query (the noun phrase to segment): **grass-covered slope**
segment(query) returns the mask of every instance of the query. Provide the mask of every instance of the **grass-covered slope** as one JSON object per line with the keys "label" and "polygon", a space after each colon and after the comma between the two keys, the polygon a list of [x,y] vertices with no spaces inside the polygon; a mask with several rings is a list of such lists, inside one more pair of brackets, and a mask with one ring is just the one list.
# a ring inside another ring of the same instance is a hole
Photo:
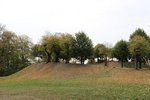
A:
{"label": "grass-covered slope", "polygon": [[36,64],[32,65],[13,75],[6,77],[0,78],[0,100],[118,100],[148,100],[150,97],[150,70],[148,69],[143,69],[138,71],[133,69],[125,68],[120,68],[118,63],[111,62],[110,64],[109,62],[109,67],[105,67],[101,64],[91,65],[84,65],[84,66],[72,64],[56,64],[52,63],[46,64]]}

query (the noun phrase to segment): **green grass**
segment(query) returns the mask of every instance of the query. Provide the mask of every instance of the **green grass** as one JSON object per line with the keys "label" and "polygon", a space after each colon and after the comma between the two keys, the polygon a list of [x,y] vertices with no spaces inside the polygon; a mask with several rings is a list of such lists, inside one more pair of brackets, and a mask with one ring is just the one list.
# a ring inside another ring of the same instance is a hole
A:
{"label": "green grass", "polygon": [[138,84],[131,83],[125,84],[127,83],[121,83],[117,81],[113,81],[105,80],[110,77],[111,77],[111,72],[105,72],[103,73],[86,76],[78,77],[71,79],[65,79],[59,80],[44,78],[46,79],[42,79],[22,80],[14,80],[8,77],[9,78],[1,78],[0,81],[0,100],[149,100],[150,96],[150,85]]}

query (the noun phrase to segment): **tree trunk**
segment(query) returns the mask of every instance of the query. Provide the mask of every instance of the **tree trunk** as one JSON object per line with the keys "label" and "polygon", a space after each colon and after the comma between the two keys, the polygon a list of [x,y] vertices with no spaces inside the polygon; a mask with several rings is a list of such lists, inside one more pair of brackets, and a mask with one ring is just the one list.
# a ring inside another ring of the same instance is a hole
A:
{"label": "tree trunk", "polygon": [[112,61],[114,61],[112,56],[111,60],[112,58]]}
{"label": "tree trunk", "polygon": [[139,69],[142,69],[142,61],[140,56],[139,61]]}
{"label": "tree trunk", "polygon": [[66,45],[67,51],[67,56],[66,63],[69,63],[70,59],[70,56],[69,47],[70,46]]}
{"label": "tree trunk", "polygon": [[56,63],[59,62],[59,58],[57,56],[55,60]]}
{"label": "tree trunk", "polygon": [[107,61],[107,57],[103,58],[105,59],[104,64],[104,66],[108,66]]}
{"label": "tree trunk", "polygon": [[135,69],[138,69],[138,60],[136,55],[135,60]]}
{"label": "tree trunk", "polygon": [[121,66],[123,69],[124,64],[123,66],[123,58],[121,61]]}
{"label": "tree trunk", "polygon": [[97,62],[100,63],[100,58],[97,58]]}
{"label": "tree trunk", "polygon": [[51,59],[50,54],[47,54],[48,58],[47,59],[47,63],[51,62]]}
{"label": "tree trunk", "polygon": [[68,64],[69,63],[69,59],[66,59],[66,63]]}
{"label": "tree trunk", "polygon": [[83,58],[82,56],[80,62],[82,66],[84,63]]}
{"label": "tree trunk", "polygon": [[47,50],[45,47],[45,51],[47,55],[47,62],[46,63],[52,62],[51,61],[51,55]]}

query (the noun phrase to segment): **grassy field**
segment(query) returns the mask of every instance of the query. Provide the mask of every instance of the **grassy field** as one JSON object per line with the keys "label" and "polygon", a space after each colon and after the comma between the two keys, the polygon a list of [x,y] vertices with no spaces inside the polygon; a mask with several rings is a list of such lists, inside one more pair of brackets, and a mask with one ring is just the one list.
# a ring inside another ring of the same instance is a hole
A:
{"label": "grassy field", "polygon": [[136,70],[132,68],[123,68],[123,69],[119,67],[119,64],[113,62],[109,64],[109,67],[105,67],[102,65],[88,65],[80,66],[82,65],[64,64],[38,64],[32,65],[17,73],[13,75],[6,77],[4,77],[0,78],[0,100],[149,100],[150,98],[150,69],[145,68],[145,69],[140,70]]}

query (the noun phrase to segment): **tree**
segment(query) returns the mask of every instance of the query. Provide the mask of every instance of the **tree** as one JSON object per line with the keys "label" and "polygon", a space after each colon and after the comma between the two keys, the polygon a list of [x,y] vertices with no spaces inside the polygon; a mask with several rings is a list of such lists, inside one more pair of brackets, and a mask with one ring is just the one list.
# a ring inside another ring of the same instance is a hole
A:
{"label": "tree", "polygon": [[59,42],[61,49],[61,53],[60,54],[62,59],[65,60],[66,63],[70,63],[69,62],[72,56],[71,55],[71,51],[72,51],[71,47],[73,42],[73,36],[70,34],[61,34],[60,38],[60,42],[59,40],[60,44]]}
{"label": "tree", "polygon": [[150,38],[143,29],[137,28],[139,29],[135,30],[135,32],[134,32],[130,35],[130,39],[134,38],[135,36],[139,36],[143,37],[150,42]]}
{"label": "tree", "polygon": [[44,62],[48,59],[45,59],[46,55],[44,51],[43,46],[40,44],[34,44],[32,48],[32,53],[33,61],[36,62]]}
{"label": "tree", "polygon": [[[17,35],[16,37],[15,33],[8,31],[6,31],[1,34],[0,45],[1,43],[0,50],[0,63],[2,68],[1,69],[1,75],[5,75],[6,74],[13,71],[11,70],[13,69],[12,66],[16,64],[15,59],[16,61],[15,50],[17,49],[16,45],[17,47],[17,41],[16,43],[17,39]],[[9,72],[8,71],[9,69]]]}
{"label": "tree", "polygon": [[1,35],[0,36],[0,76],[9,75],[15,72],[20,70],[30,64],[30,48],[32,43],[31,42],[27,37],[28,36],[18,36],[13,32],[7,31],[3,31]]}
{"label": "tree", "polygon": [[113,56],[119,60],[120,62],[121,60],[121,67],[123,67],[123,62],[127,61],[130,55],[129,53],[128,46],[127,42],[123,40],[121,40],[117,42],[113,49]]}
{"label": "tree", "polygon": [[22,69],[23,68],[29,65],[31,61],[31,57],[30,52],[31,54],[31,49],[32,43],[28,36],[17,36],[14,32],[8,31],[7,32],[4,28],[0,28],[1,29],[0,40],[0,76],[10,75],[11,74]]}
{"label": "tree", "polygon": [[42,40],[42,44],[41,45],[43,46],[44,50],[47,55],[47,63],[52,61],[53,62],[59,62],[60,53],[61,49],[59,43],[60,36],[61,35],[57,34],[52,35],[54,34],[48,34],[44,36],[43,36]]}
{"label": "tree", "polygon": [[149,52],[150,48],[149,50],[150,46],[150,42],[149,44],[148,39],[147,41],[144,37],[140,36],[134,36],[134,37],[130,39],[129,44],[129,50],[132,55],[135,59],[135,68],[138,69],[140,68],[141,70],[142,65],[141,67],[142,58],[146,57],[146,56]]}
{"label": "tree", "polygon": [[21,62],[22,67],[29,65],[30,61],[28,60],[31,60],[31,51],[32,53],[31,49],[33,45],[33,43],[32,43],[30,38],[26,35],[20,35],[22,36],[18,36],[18,42],[17,40],[18,44],[17,54],[18,52],[20,56],[19,57],[21,61],[20,64]]}
{"label": "tree", "polygon": [[45,55],[45,52],[43,50],[41,45],[39,44],[34,44],[32,48],[32,56],[34,57],[38,57],[42,59]]}
{"label": "tree", "polygon": [[97,62],[103,61],[102,62],[104,61],[105,51],[106,48],[105,45],[101,44],[97,44],[94,48],[94,57],[97,58]]}
{"label": "tree", "polygon": [[84,32],[80,32],[76,33],[73,43],[72,48],[72,53],[73,57],[74,57],[79,60],[81,64],[84,64],[84,61],[92,56],[92,50],[93,46],[92,41]]}
{"label": "tree", "polygon": [[105,42],[104,41],[104,46],[106,47],[103,48],[104,56],[104,66],[108,66],[108,61],[111,57],[112,59],[112,44]]}

